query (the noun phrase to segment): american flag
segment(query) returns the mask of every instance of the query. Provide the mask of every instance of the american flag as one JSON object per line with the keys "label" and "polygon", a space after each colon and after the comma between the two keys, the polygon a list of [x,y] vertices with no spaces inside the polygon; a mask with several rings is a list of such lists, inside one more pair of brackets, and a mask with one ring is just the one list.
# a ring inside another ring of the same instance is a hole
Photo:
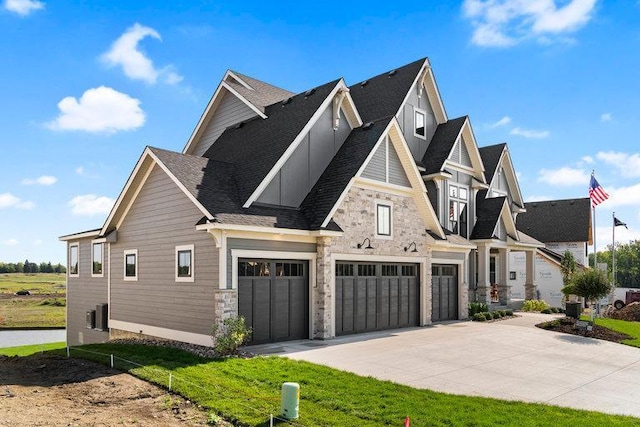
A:
{"label": "american flag", "polygon": [[590,198],[592,203],[592,207],[595,207],[609,198],[609,196],[600,185],[595,178],[594,174],[592,173],[590,182],[589,193]]}

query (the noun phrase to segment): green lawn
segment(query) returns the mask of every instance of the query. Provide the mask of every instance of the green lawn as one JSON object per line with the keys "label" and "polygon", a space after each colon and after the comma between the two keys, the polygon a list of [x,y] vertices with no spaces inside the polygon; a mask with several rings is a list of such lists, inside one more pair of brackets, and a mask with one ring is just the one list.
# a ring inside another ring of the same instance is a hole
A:
{"label": "green lawn", "polygon": [[[66,324],[66,291],[65,286],[66,274],[52,274],[46,273],[30,274],[14,273],[12,274],[0,274],[0,328],[23,328],[56,327],[64,328]],[[15,292],[28,289],[31,295],[27,296],[15,296]]]}
{"label": "green lawn", "polygon": [[[80,349],[116,355],[116,367],[166,387],[168,383],[168,371],[173,373],[173,390],[240,426],[268,426],[268,415],[279,413],[280,389],[283,382],[292,381],[300,384],[300,424],[307,426],[400,426],[407,415],[411,417],[412,426],[558,426],[592,425],[621,426],[640,425],[640,419],[543,405],[476,397],[458,396],[417,389],[367,377],[363,377],[317,365],[278,357],[258,357],[250,359],[207,360],[179,350],[135,345],[100,344],[84,346]],[[72,356],[89,358],[108,364],[109,357],[72,349]],[[139,367],[120,361],[118,357],[144,365]]]}
{"label": "green lawn", "polygon": [[628,345],[640,348],[640,322],[633,322],[621,320],[605,318],[595,318],[595,324],[612,330],[626,334],[634,338],[632,339],[622,341],[622,343]]}
{"label": "green lawn", "polygon": [[12,347],[0,348],[0,355],[11,356],[26,356],[47,351],[62,349],[66,348],[66,342],[58,342],[56,343],[52,343],[32,345],[24,346]]}

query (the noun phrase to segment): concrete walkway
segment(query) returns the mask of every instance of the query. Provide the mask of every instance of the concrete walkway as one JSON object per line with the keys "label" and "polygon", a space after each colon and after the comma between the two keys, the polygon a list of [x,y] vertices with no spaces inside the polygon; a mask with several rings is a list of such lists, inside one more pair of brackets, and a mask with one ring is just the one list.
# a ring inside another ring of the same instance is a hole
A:
{"label": "concrete walkway", "polygon": [[422,328],[415,328],[373,333],[322,341],[299,341],[250,347],[251,352],[279,355],[324,365],[358,374],[396,382],[414,387],[456,394],[543,403],[607,413],[640,416],[640,349],[604,341],[546,331],[536,328],[534,324],[553,319],[553,315],[523,313],[522,317],[490,323],[470,322],[458,322]]}

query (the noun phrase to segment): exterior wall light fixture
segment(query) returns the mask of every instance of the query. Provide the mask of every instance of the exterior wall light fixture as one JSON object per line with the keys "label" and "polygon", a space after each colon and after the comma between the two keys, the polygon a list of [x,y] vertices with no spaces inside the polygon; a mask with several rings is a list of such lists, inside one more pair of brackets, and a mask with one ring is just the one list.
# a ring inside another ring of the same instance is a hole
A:
{"label": "exterior wall light fixture", "polygon": [[[365,249],[373,249],[375,248],[371,246],[371,243],[369,238],[365,238],[362,243],[358,243],[357,246],[358,249],[364,248]],[[365,247],[365,243],[366,241],[367,245]]]}
{"label": "exterior wall light fixture", "polygon": [[415,242],[411,242],[408,246],[404,247],[404,251],[407,252],[408,252],[411,247],[413,246],[413,249],[409,252],[413,253],[417,253],[418,251]]}

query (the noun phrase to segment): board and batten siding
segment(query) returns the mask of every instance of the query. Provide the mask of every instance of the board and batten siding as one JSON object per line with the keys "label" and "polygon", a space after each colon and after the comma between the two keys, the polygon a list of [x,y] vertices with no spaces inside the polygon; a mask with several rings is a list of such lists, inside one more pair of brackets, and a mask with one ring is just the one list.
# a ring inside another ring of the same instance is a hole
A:
{"label": "board and batten siding", "polygon": [[[212,237],[202,231],[195,231],[195,225],[203,215],[160,167],[155,167],[118,230],[118,241],[111,244],[111,318],[115,320],[199,334],[209,334],[215,317],[215,292],[218,288],[218,250]],[[194,282],[175,282],[175,247],[181,245],[194,245],[194,260],[193,264]],[[138,281],[124,281],[124,250],[138,250]]]}
{"label": "board and batten siding", "polygon": [[[434,134],[438,125],[436,121],[434,112],[428,98],[426,90],[423,90],[422,95],[418,98],[418,87],[417,84],[411,88],[410,93],[405,103],[401,108],[397,116],[406,141],[415,160],[421,161]],[[415,137],[415,109],[419,109],[426,113],[425,122],[425,138]]]}
{"label": "board and batten siding", "polygon": [[[346,119],[342,119],[337,130],[333,130],[333,106],[329,104],[295,150],[259,197],[258,202],[291,207],[298,207],[313,187],[351,132],[351,127]],[[345,117],[344,111],[341,111],[341,117]]]}
{"label": "board and batten siding", "polygon": [[201,136],[195,145],[192,154],[198,156],[202,156],[215,141],[224,131],[227,128],[233,125],[257,116],[256,112],[249,107],[238,98],[230,93],[226,93],[223,97],[211,120],[207,125]]}
{"label": "board and batten siding", "polygon": [[103,277],[92,277],[92,238],[67,242],[67,265],[69,265],[69,245],[79,243],[79,273],[79,277],[67,276],[67,344],[71,346],[76,345],[105,342],[109,337],[109,332],[86,328],[86,312],[96,310],[96,304],[108,303],[108,291],[107,276],[108,260],[106,254],[108,244],[104,243]]}
{"label": "board and batten siding", "polygon": [[[361,175],[362,177],[379,181],[407,187],[411,186],[398,155],[392,144],[387,137],[379,146],[374,153]],[[388,160],[388,169],[387,167]]]}

